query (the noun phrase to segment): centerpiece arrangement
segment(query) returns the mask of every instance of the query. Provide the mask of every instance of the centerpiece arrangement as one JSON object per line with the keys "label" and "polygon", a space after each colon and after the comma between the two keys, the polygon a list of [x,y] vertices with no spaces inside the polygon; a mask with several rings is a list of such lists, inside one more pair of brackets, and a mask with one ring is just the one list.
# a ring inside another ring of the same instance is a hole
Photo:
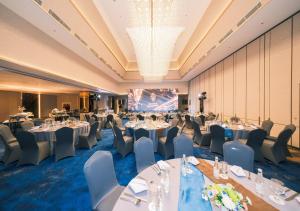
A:
{"label": "centerpiece arrangement", "polygon": [[225,184],[215,184],[209,185],[205,187],[202,193],[202,198],[205,200],[209,200],[216,205],[216,206],[226,210],[232,210],[236,211],[241,210],[248,210],[247,204],[248,205],[252,205],[251,199],[247,197],[244,199],[243,195],[237,191],[236,191],[232,185],[228,183],[229,184],[223,185]]}

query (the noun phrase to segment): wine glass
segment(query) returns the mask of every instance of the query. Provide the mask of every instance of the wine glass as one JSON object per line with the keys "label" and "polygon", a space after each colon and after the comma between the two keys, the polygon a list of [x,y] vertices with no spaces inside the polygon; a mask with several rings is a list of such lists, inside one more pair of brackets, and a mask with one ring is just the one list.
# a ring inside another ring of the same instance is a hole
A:
{"label": "wine glass", "polygon": [[281,181],[277,179],[273,178],[272,177],[270,187],[272,192],[273,193],[269,196],[272,201],[278,204],[282,205],[286,204],[285,203],[282,197],[280,196],[285,192],[284,187],[284,183]]}

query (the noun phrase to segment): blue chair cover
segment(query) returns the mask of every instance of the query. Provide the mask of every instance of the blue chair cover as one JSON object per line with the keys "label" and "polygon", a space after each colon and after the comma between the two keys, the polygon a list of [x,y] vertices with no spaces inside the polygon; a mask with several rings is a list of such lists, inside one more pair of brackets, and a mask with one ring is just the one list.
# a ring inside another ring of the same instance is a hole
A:
{"label": "blue chair cover", "polygon": [[150,138],[142,137],[141,138],[134,142],[134,150],[136,162],[136,167],[138,172],[140,172],[146,168],[154,163],[155,161],[153,146],[153,142]]}
{"label": "blue chair cover", "polygon": [[183,155],[184,154],[187,156],[193,156],[193,141],[185,135],[183,134],[180,135],[174,138],[174,157],[177,158],[181,158]]}

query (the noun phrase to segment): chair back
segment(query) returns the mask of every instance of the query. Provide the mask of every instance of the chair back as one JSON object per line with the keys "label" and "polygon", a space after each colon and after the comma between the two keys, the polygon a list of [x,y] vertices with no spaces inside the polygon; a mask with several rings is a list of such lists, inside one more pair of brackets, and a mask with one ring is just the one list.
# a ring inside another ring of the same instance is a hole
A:
{"label": "chair back", "polygon": [[55,131],[56,141],[56,145],[74,145],[74,142],[73,129],[69,127],[63,127]]}
{"label": "chair back", "polygon": [[254,130],[253,130],[249,132],[248,138],[246,144],[254,149],[259,148],[261,147],[266,136],[267,132],[264,130],[259,128]]}
{"label": "chair back", "polygon": [[284,128],[279,134],[277,140],[274,145],[274,148],[279,148],[283,149],[287,144],[292,135],[293,131],[289,128]]}
{"label": "chair back", "polygon": [[36,118],[33,120],[34,126],[39,126],[43,124],[44,122],[45,121],[39,118]]}
{"label": "chair back", "polygon": [[83,115],[85,116],[85,119],[88,123],[90,120],[90,115],[88,114]]}
{"label": "chair back", "polygon": [[177,135],[179,129],[177,128],[179,127],[172,127],[172,128],[168,130],[167,135],[166,144],[170,144],[173,145],[173,140]]}
{"label": "chair back", "polygon": [[140,139],[142,137],[150,138],[149,137],[149,131],[143,128],[138,128],[140,129],[135,130],[134,135],[135,133],[135,139],[136,141]]}
{"label": "chair back", "polygon": [[273,122],[269,119],[268,120],[264,120],[262,123],[261,128],[262,129],[266,131],[266,135],[269,136],[270,134],[270,132],[273,126]]}
{"label": "chair back", "polygon": [[124,145],[125,143],[122,133],[121,129],[116,126],[113,127],[113,128],[117,141],[118,146],[120,144]]}
{"label": "chair back", "polygon": [[188,129],[192,129],[192,125],[190,115],[185,115],[185,124]]}
{"label": "chair back", "polygon": [[112,114],[108,114],[107,117],[107,121],[113,123],[114,122],[114,118]]}
{"label": "chair back", "polygon": [[156,121],[157,119],[156,115],[152,114],[151,117],[153,121]]}
{"label": "chair back", "polygon": [[96,114],[93,114],[92,117],[96,120],[94,121],[98,121],[98,118]]}
{"label": "chair back", "polygon": [[292,135],[296,130],[296,126],[293,124],[288,124],[290,125],[286,125],[285,128],[286,129],[290,129],[292,131]]}
{"label": "chair back", "polygon": [[12,142],[16,141],[16,139],[11,132],[10,128],[8,126],[4,125],[0,125],[0,135],[1,139],[3,139],[4,144],[8,144]]}
{"label": "chair back", "polygon": [[88,186],[91,198],[92,206],[95,210],[99,202],[108,193],[114,189],[118,184],[116,177],[112,156],[110,152],[106,151],[96,151],[86,162],[83,169],[84,173]]}
{"label": "chair back", "polygon": [[141,115],[139,113],[136,117],[139,119],[137,120],[143,121],[144,119],[145,118]]}
{"label": "chair back", "polygon": [[23,151],[38,150],[38,147],[36,138],[35,134],[27,131],[20,131],[17,135],[17,140],[19,143],[20,147]]}
{"label": "chair back", "polygon": [[29,130],[33,127],[34,127],[34,125],[33,121],[25,121],[21,123],[21,127],[24,131],[28,131]]}
{"label": "chair back", "polygon": [[222,127],[218,125],[212,125],[211,127],[210,125],[211,139],[211,143],[210,148],[212,152],[217,152],[215,153],[223,154],[223,145],[225,142],[225,129]]}
{"label": "chair back", "polygon": [[95,118],[94,117],[90,117],[89,124],[91,125],[96,122]]}
{"label": "chair back", "polygon": [[94,122],[91,126],[89,133],[89,138],[94,137],[96,137],[96,133],[99,126],[99,122]]}
{"label": "chair back", "polygon": [[177,112],[177,117],[179,121],[178,125],[179,124],[181,127],[184,123],[184,122],[180,114],[178,113]]}
{"label": "chair back", "polygon": [[199,139],[200,140],[202,136],[202,135],[199,125],[196,121],[192,121],[192,125],[194,132],[195,139]]}
{"label": "chair back", "polygon": [[242,144],[238,141],[231,141],[223,144],[223,147],[224,161],[231,165],[235,165],[239,166],[248,171],[249,171],[253,172],[254,162],[254,150],[250,147],[244,144]]}
{"label": "chair back", "polygon": [[174,138],[174,157],[177,158],[181,158],[183,155],[184,154],[187,156],[193,156],[193,141],[185,135],[183,134]]}
{"label": "chair back", "polygon": [[150,138],[142,137],[141,138],[134,142],[134,150],[136,162],[136,167],[138,172],[140,172],[146,168],[154,163],[155,161],[153,146],[153,142]]}
{"label": "chair back", "polygon": [[205,126],[205,116],[201,114],[200,117],[201,121],[201,125],[204,126]]}
{"label": "chair back", "polygon": [[179,120],[175,118],[173,120],[172,118],[171,125],[173,127],[177,127],[179,122]]}

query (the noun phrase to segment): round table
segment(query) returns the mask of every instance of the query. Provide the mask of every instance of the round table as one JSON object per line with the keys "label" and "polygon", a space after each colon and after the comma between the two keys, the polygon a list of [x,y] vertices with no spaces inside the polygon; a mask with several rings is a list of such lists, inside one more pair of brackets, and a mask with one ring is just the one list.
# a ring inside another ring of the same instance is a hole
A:
{"label": "round table", "polygon": [[[243,139],[247,139],[250,132],[251,131],[258,128],[258,127],[251,125],[246,125],[246,126],[239,124],[230,124],[232,125],[220,124],[222,125],[218,124],[221,126],[225,129],[225,137],[230,138],[234,140]],[[210,126],[211,126],[217,123],[210,123],[208,127],[207,128],[208,132],[210,132]]]}
{"label": "round table", "polygon": [[[167,160],[172,166],[170,169],[170,189],[168,194],[164,198],[163,206],[163,210],[172,211],[177,211],[178,209],[179,192],[180,186],[180,159]],[[138,205],[134,205],[134,203],[130,201],[124,200],[121,198],[128,198],[125,194],[129,194],[133,195],[133,193],[129,187],[127,186],[122,193],[116,202],[113,211],[120,211],[124,210],[137,211],[141,211],[148,210],[148,202],[143,201]],[[279,210],[295,210],[299,209],[300,204],[294,199],[290,201],[285,201],[285,205],[279,205],[272,202],[269,198],[270,190],[269,188],[265,188],[265,195],[261,197],[263,200]],[[255,190],[255,181],[254,183],[255,174],[251,173],[251,181],[246,177],[236,177],[229,169],[229,177],[241,184],[246,188],[258,196]],[[146,180],[148,184],[152,181],[156,184],[160,184],[160,176],[153,170],[152,166],[150,166],[137,175],[136,178],[142,179]],[[148,201],[149,197],[147,193],[149,191],[145,191],[141,193],[135,195]],[[212,184],[212,181],[204,175],[205,186],[206,185]],[[212,204],[212,210],[223,210],[219,208]],[[264,182],[267,186],[269,184],[270,180],[264,178]],[[213,161],[207,161],[213,166]],[[294,192],[293,190],[288,192]]]}
{"label": "round table", "polygon": [[153,142],[154,152],[157,152],[158,144],[158,131],[162,130],[161,131],[161,135],[164,136],[166,136],[170,125],[169,123],[157,121],[148,120],[144,121],[130,121],[125,124],[125,126],[126,130],[130,129],[133,130],[133,134],[129,134],[133,136],[135,140],[134,133],[134,131],[140,128],[143,128],[149,131],[149,137]]}
{"label": "round table", "polygon": [[50,145],[50,151],[52,155],[53,153],[54,143],[56,140],[55,131],[63,127],[69,127],[73,129],[74,133],[73,134],[74,142],[75,146],[77,144],[79,139],[79,135],[88,133],[90,128],[90,124],[87,122],[80,122],[72,126],[67,126],[62,124],[51,127],[41,128],[39,127],[35,127],[29,131],[35,134],[38,141],[39,140],[48,141]]}

